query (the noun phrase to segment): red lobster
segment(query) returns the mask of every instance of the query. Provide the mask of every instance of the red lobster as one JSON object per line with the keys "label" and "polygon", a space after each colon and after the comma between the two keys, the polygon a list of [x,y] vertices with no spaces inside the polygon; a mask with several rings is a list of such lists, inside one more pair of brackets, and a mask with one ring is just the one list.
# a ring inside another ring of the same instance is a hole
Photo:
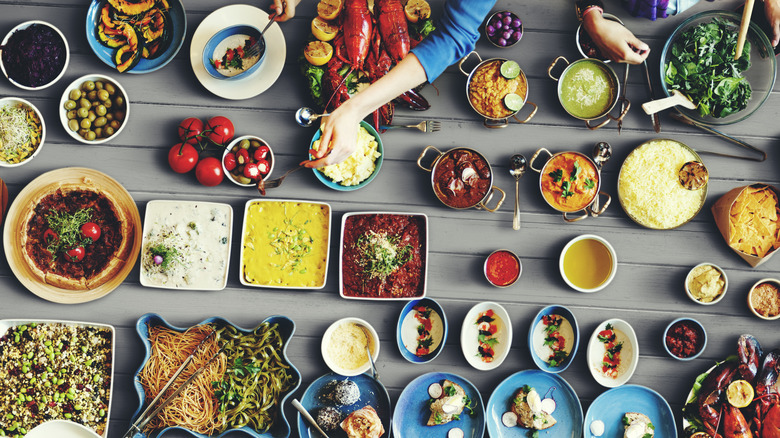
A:
{"label": "red lobster", "polygon": [[378,27],[386,50],[392,60],[397,63],[401,61],[408,53],[410,49],[410,40],[406,18],[402,5],[400,0],[376,0],[375,6],[377,15]]}
{"label": "red lobster", "polygon": [[772,350],[764,359],[761,370],[755,386],[756,390],[756,396],[751,407],[754,413],[753,418],[753,432],[756,437],[765,438],[780,438],[780,396],[777,385],[778,379],[780,372],[780,350]]}
{"label": "red lobster", "polygon": [[373,32],[373,21],[368,7],[367,0],[346,0],[343,12],[343,22],[342,27],[344,35],[344,40],[346,55],[346,59],[341,59],[350,65],[353,70],[360,70],[368,54],[371,36]]}

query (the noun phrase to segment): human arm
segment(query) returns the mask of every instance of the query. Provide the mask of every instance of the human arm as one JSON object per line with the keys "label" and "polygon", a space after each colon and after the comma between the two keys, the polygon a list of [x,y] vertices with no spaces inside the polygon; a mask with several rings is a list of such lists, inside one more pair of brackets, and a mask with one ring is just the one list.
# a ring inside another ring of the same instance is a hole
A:
{"label": "human arm", "polygon": [[771,40],[772,46],[777,46],[780,41],[780,0],[764,0],[764,5],[766,17],[772,31]]}
{"label": "human arm", "polygon": [[275,16],[274,21],[278,21],[282,22],[294,17],[295,13],[295,9],[297,5],[302,0],[273,0],[273,4],[270,9],[271,11],[276,13],[276,18]]}
{"label": "human arm", "polygon": [[582,25],[602,54],[613,61],[635,64],[639,64],[645,60],[649,54],[650,49],[648,45],[639,39],[630,31],[620,23],[604,18],[601,11],[597,10],[592,10],[584,15]]}

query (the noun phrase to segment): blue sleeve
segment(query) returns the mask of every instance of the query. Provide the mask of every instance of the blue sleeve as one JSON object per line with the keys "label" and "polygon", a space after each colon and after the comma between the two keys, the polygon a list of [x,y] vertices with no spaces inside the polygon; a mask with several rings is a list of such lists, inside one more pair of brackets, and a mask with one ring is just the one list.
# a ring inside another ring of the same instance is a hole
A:
{"label": "blue sleeve", "polygon": [[443,13],[437,24],[437,28],[412,50],[424,68],[428,81],[432,82],[448,67],[472,51],[479,37],[479,26],[495,4],[495,0],[447,0],[444,6]]}

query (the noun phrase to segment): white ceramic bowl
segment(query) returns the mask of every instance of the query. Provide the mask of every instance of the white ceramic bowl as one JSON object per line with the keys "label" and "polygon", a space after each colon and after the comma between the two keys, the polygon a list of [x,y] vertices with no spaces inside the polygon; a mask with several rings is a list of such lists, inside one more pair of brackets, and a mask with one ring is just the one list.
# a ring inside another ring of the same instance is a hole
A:
{"label": "white ceramic bowl", "polygon": [[48,22],[37,20],[32,20],[30,21],[24,22],[14,27],[5,37],[0,44],[4,46],[7,44],[11,36],[17,31],[26,29],[34,24],[44,25],[53,29],[63,41],[65,54],[65,61],[62,69],[56,77],[48,83],[35,87],[26,86],[9,77],[9,75],[3,62],[2,61],[2,57],[0,57],[0,69],[12,84],[22,89],[34,91],[44,89],[56,83],[64,74],[69,64],[70,55],[68,42],[63,33],[55,26]]}
{"label": "white ceramic bowl", "polygon": [[[513,330],[510,318],[504,307],[497,303],[493,302],[481,302],[472,307],[465,317],[462,325],[461,336],[461,345],[464,356],[469,365],[481,371],[485,371],[494,369],[501,365],[509,353],[512,342]],[[489,362],[484,362],[478,355],[479,342],[478,341],[479,331],[477,321],[479,314],[490,309],[493,310],[495,318],[494,323],[497,329],[495,337],[499,342],[493,346],[494,352],[493,361]]]}
{"label": "white ceramic bowl", "polygon": [[41,130],[41,138],[40,143],[32,154],[19,163],[9,163],[0,159],[0,167],[18,167],[30,161],[39,153],[43,146],[45,141],[46,133],[45,121],[41,113],[33,104],[26,100],[19,98],[11,97],[8,97],[0,99],[0,108],[11,106],[21,105],[33,110],[33,111],[37,116],[40,122]]}
{"label": "white ceramic bowl", "polygon": [[24,438],[101,438],[98,434],[92,430],[80,424],[66,420],[50,420],[35,427],[26,434]]}
{"label": "white ceramic bowl", "polygon": [[[129,120],[130,112],[130,102],[126,91],[119,82],[109,76],[98,74],[90,74],[81,77],[73,81],[66,87],[60,100],[58,108],[60,120],[65,131],[74,139],[82,143],[89,144],[102,144],[117,137],[123,131]],[[79,89],[84,81],[97,81],[110,82],[124,98],[125,114],[124,119],[119,126],[111,136],[90,141],[84,138],[76,132],[70,130],[68,126],[67,110],[64,107],[66,101],[69,100],[69,94],[72,89]]]}
{"label": "white ceramic bowl", "polygon": [[780,280],[769,278],[765,278],[758,281],[751,287],[749,292],[747,295],[747,303],[749,308],[754,315],[764,320],[776,320],[780,318],[780,314],[773,316],[766,316],[759,313],[753,306],[751,302],[755,290],[760,284],[765,283],[771,283],[780,290]]}
{"label": "white ceramic bowl", "polygon": [[[267,142],[261,138],[253,135],[245,135],[236,138],[230,142],[228,146],[223,152],[222,163],[223,170],[227,179],[237,185],[244,187],[255,187],[257,184],[257,180],[247,184],[242,183],[235,179],[225,166],[225,156],[232,151],[234,147],[238,145],[243,140],[250,140],[248,141],[256,140],[269,148],[269,154],[266,161],[269,163],[269,169],[265,176],[261,179],[266,180],[270,177],[273,170],[275,162],[273,150]],[[254,158],[250,158],[251,162],[255,162]]]}
{"label": "white ceramic bowl", "polygon": [[[596,382],[603,386],[611,388],[623,385],[630,379],[635,371],[639,357],[639,348],[637,339],[634,331],[630,324],[623,320],[619,319],[609,319],[599,324],[594,331],[589,341],[587,352],[587,359],[588,367]],[[621,332],[625,336],[618,336],[617,342],[623,341],[623,345],[620,356],[622,367],[618,366],[618,373],[616,377],[606,376],[602,371],[602,362],[606,351],[605,344],[599,340],[599,333],[606,329],[606,325],[611,325],[614,330]]]}
{"label": "white ceramic bowl", "polygon": [[[618,264],[616,252],[610,243],[601,237],[593,234],[585,234],[574,238],[568,242],[561,252],[559,260],[559,267],[560,273],[564,281],[572,288],[580,292],[589,293],[600,291],[609,285],[614,278],[616,274]],[[574,284],[569,280],[564,271],[564,259],[567,252],[571,247],[575,243],[586,239],[590,239],[598,241],[606,247],[611,257],[611,271],[606,280],[604,280],[601,284],[594,288],[586,289],[578,286]]]}
{"label": "white ceramic bowl", "polygon": [[378,358],[380,349],[380,341],[377,333],[373,327],[366,321],[360,318],[349,317],[336,320],[324,333],[321,344],[321,352],[326,365],[334,372],[343,376],[356,376],[370,370],[371,366],[369,360],[362,366],[355,369],[346,369],[336,363],[336,362],[327,351],[330,344],[333,339],[333,335],[337,327],[346,323],[353,323],[367,329],[373,343],[375,347],[372,356],[375,363]]}
{"label": "white ceramic bowl", "polygon": [[[724,270],[718,266],[712,263],[708,263],[704,262],[706,263],[701,263],[693,267],[689,272],[686,277],[684,286],[686,294],[690,299],[698,304],[705,305],[710,305],[715,304],[722,300],[726,293],[728,289],[728,279],[726,274]],[[690,289],[690,283],[692,280],[692,274],[694,270],[701,266],[711,266],[720,272],[724,281],[724,285],[723,290],[716,298],[709,302],[703,302],[694,297]]]}

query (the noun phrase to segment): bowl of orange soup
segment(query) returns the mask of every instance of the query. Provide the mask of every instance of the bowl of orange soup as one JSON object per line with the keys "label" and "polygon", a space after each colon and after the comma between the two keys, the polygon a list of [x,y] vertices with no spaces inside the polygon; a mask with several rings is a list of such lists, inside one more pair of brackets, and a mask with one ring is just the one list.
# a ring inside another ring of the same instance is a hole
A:
{"label": "bowl of orange soup", "polygon": [[[546,203],[556,210],[563,213],[564,220],[570,222],[584,219],[590,214],[597,216],[604,212],[608,206],[611,198],[605,194],[607,198],[603,205],[599,206],[598,199],[601,181],[599,169],[591,158],[581,153],[572,151],[553,154],[545,148],[541,148],[535,153],[530,161],[530,168],[540,174],[540,191]],[[541,154],[546,154],[550,157],[540,169],[533,166]],[[577,212],[583,213],[578,215],[569,215]]]}
{"label": "bowl of orange soup", "polygon": [[609,242],[599,236],[591,234],[586,234],[574,238],[566,244],[561,253],[559,266],[562,278],[570,287],[580,292],[591,293],[606,288],[616,275],[617,263],[616,252]]}

